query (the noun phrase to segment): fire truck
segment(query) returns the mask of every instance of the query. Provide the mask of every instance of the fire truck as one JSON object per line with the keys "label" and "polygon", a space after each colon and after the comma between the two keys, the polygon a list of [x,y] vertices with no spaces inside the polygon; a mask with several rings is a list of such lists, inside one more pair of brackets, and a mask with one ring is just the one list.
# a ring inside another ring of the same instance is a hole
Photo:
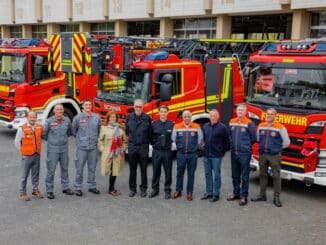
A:
{"label": "fire truck", "polygon": [[[110,109],[118,112],[123,120],[133,110],[133,101],[138,98],[144,101],[144,112],[150,115],[154,121],[159,117],[158,108],[160,104],[166,105],[170,108],[169,118],[176,122],[180,121],[183,110],[192,110],[194,121],[201,124],[209,120],[208,111],[214,108],[219,110],[223,122],[227,122],[233,115],[233,104],[243,103],[244,89],[240,64],[243,57],[260,48],[265,41],[254,41],[250,40],[241,42],[233,40],[196,39],[185,40],[171,39],[167,45],[160,46],[158,50],[143,54],[139,58],[126,63],[114,61],[113,57],[118,57],[119,53],[110,46],[103,47],[104,61],[100,71],[102,80],[99,84],[99,92],[94,101],[93,110],[103,117]],[[120,64],[115,68],[116,63]]]}
{"label": "fire truck", "polygon": [[91,42],[92,38],[84,33],[64,33],[62,34],[55,34],[51,36],[48,43],[41,40],[19,39],[4,40],[0,48],[0,125],[16,129],[25,119],[25,115],[27,111],[32,110],[36,111],[38,119],[41,123],[51,114],[55,104],[62,103],[64,107],[65,114],[71,118],[80,111],[79,103],[86,98],[94,98],[97,92],[97,86],[98,76],[96,66],[93,65],[91,54],[93,50]]}
{"label": "fire truck", "polygon": [[[281,164],[282,168],[281,173],[282,178],[290,180],[292,179],[302,181],[308,186],[315,184],[326,186],[326,73],[326,39],[322,39],[316,40],[309,39],[301,41],[287,41],[266,44],[262,49],[251,56],[245,69],[244,76],[246,80],[247,100],[249,116],[257,125],[266,119],[266,109],[272,107],[276,109],[278,113],[276,120],[285,125],[289,134],[291,141],[290,146],[283,150]],[[258,169],[258,150],[255,146],[251,165],[253,169]]]}

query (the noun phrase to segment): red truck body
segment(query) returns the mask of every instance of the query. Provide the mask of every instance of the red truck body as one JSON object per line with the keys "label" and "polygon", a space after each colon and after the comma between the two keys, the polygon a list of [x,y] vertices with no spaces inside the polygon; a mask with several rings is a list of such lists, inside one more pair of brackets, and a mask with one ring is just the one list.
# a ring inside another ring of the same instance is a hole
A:
{"label": "red truck body", "polygon": [[[326,40],[304,40],[302,41],[286,41],[268,44],[261,50],[250,57],[246,74],[247,80],[247,100],[249,116],[257,125],[266,119],[266,108],[274,107],[278,112],[276,120],[285,125],[289,134],[291,141],[290,146],[282,151],[282,177],[288,179],[296,179],[303,182],[307,185],[315,184],[326,185],[326,131],[325,127],[326,121]],[[258,150],[255,146],[253,154],[252,167],[258,169]]]}

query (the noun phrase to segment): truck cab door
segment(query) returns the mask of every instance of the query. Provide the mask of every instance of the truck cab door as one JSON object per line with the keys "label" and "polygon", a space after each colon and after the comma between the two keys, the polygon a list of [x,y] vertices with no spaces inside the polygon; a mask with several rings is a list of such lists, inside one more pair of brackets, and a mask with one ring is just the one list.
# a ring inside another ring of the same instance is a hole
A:
{"label": "truck cab door", "polygon": [[233,79],[232,72],[233,60],[228,58],[222,58],[215,61],[210,62],[206,64],[206,110],[217,109],[220,114],[221,120],[224,124],[228,124],[229,120],[233,117],[234,102],[233,104]]}

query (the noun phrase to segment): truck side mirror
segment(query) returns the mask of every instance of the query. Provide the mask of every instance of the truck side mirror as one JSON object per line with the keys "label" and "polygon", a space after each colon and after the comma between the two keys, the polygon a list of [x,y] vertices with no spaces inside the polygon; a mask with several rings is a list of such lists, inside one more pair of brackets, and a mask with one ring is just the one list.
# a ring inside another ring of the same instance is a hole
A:
{"label": "truck side mirror", "polygon": [[173,75],[171,74],[164,74],[159,82],[160,86],[160,97],[161,101],[167,101],[171,99],[172,93],[172,89]]}
{"label": "truck side mirror", "polygon": [[167,101],[171,99],[172,93],[172,87],[171,83],[161,83],[160,86],[160,100],[163,101]]}
{"label": "truck side mirror", "polygon": [[33,81],[36,81],[42,79],[42,67],[40,66],[34,66],[34,76]]}
{"label": "truck side mirror", "polygon": [[44,57],[36,55],[34,56],[35,58],[33,72],[33,81],[36,81],[42,79],[42,66],[44,59]]}

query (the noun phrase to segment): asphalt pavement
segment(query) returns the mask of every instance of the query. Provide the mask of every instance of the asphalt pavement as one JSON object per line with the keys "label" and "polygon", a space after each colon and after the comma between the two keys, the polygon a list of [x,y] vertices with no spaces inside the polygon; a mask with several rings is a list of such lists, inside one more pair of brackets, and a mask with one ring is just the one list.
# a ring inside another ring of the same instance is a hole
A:
{"label": "asphalt pavement", "polygon": [[[163,173],[161,179],[161,192],[159,196],[152,199],[142,198],[138,195],[132,198],[128,197],[128,184],[129,168],[126,163],[123,176],[118,177],[116,186],[123,194],[117,198],[106,194],[108,187],[108,178],[101,176],[97,168],[97,184],[102,194],[98,195],[88,192],[86,182],[87,167],[85,171],[83,197],[62,195],[60,180],[60,171],[58,166],[55,177],[55,193],[56,197],[53,201],[46,198],[39,200],[33,199],[29,202],[19,201],[20,157],[13,145],[14,131],[0,128],[0,244],[8,245],[15,244],[118,244],[179,244],[195,245],[200,244],[326,244],[326,187],[317,186],[305,187],[302,182],[292,181],[283,181],[283,188],[281,196],[283,207],[279,209],[272,204],[272,189],[269,185],[267,202],[259,203],[249,202],[247,206],[240,207],[237,202],[228,202],[225,197],[232,192],[232,186],[230,168],[230,156],[228,152],[224,158],[222,168],[222,187],[220,201],[213,203],[200,200],[200,196],[204,193],[205,187],[202,158],[198,159],[195,183],[194,200],[190,202],[186,200],[185,194],[177,200],[165,200],[162,191],[164,179]],[[43,142],[41,162],[40,189],[44,193],[45,185],[44,181],[46,170],[45,163],[47,143]],[[70,179],[72,188],[75,175],[74,159],[75,151],[75,141],[70,139]],[[255,196],[259,190],[259,182],[258,173],[251,173],[249,196]],[[148,165],[148,180],[150,188],[152,173],[152,167]],[[176,164],[174,163],[172,188],[175,189]],[[27,187],[30,195],[31,187],[29,178]]]}

